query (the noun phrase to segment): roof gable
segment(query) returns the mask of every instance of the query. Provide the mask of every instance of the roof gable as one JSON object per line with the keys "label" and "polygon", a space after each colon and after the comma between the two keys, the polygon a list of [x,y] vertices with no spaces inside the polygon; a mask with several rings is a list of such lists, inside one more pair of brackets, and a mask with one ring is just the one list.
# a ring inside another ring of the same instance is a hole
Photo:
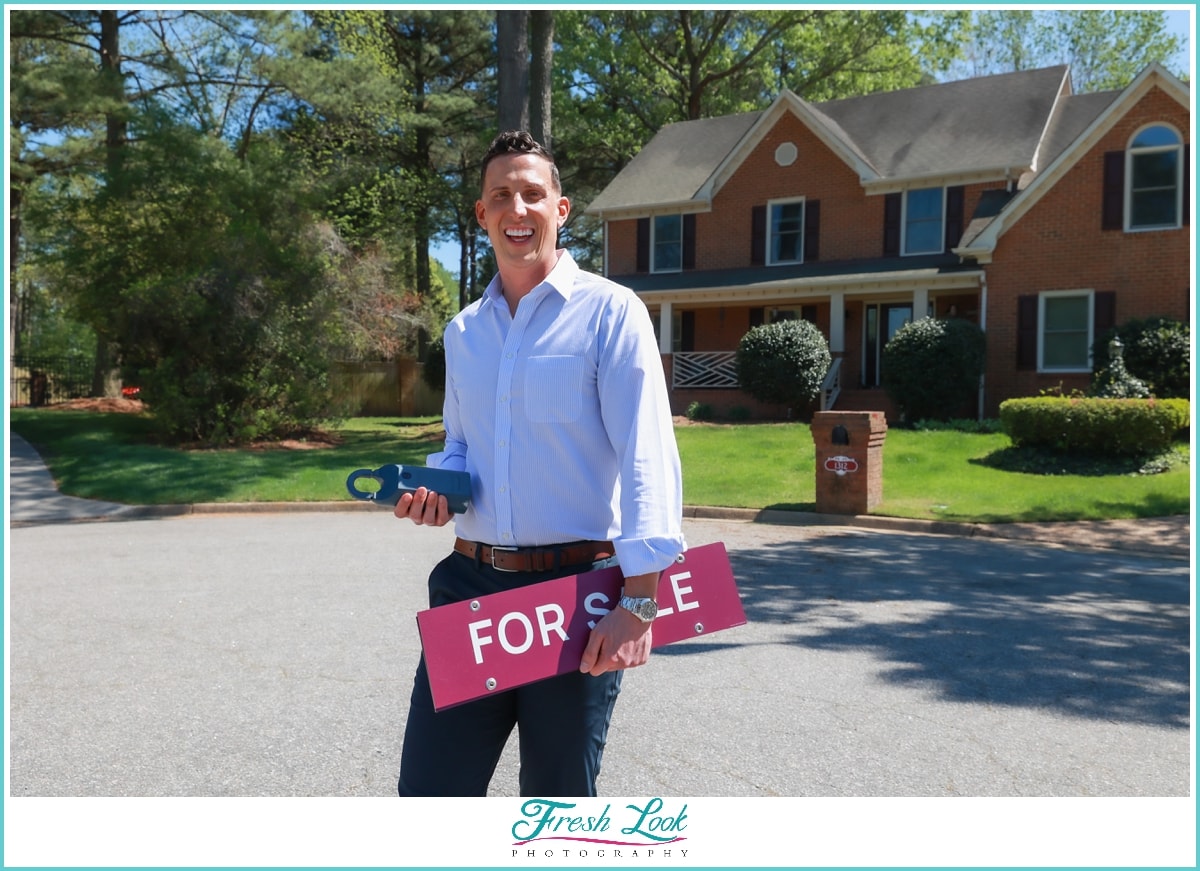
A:
{"label": "roof gable", "polygon": [[1190,89],[1157,63],[1152,63],[1122,91],[1083,95],[1069,99],[1047,134],[1047,164],[970,242],[955,250],[962,255],[978,257],[986,262],[1004,232],[1031,208],[1127,113],[1153,88],[1158,87],[1190,110]]}
{"label": "roof gable", "polygon": [[807,103],[786,89],[768,109],[763,112],[730,153],[724,158],[711,177],[710,182],[700,193],[707,201],[714,196],[784,116],[789,113],[796,116],[803,123],[836,155],[842,160],[864,181],[876,179],[879,174],[856,144],[834,120],[825,115],[812,104]]}

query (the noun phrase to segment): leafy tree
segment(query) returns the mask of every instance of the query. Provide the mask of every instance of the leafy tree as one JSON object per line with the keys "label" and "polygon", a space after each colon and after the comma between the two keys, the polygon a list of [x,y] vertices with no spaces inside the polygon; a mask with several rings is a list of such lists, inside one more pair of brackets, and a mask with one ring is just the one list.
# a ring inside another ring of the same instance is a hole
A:
{"label": "leafy tree", "polygon": [[461,235],[474,227],[463,212],[463,186],[470,184],[472,214],[478,179],[456,169],[477,164],[488,96],[483,75],[492,59],[490,16],[482,11],[328,10],[313,13],[313,22],[324,40],[303,73],[292,78],[294,90],[307,102],[292,118],[292,136],[310,151],[321,172],[341,187],[341,198],[333,201],[329,215],[350,244],[382,239],[405,247],[417,294],[426,299],[434,292],[428,254],[431,243],[452,220]]}
{"label": "leafy tree", "polygon": [[306,216],[310,210],[292,176],[294,168],[270,147],[255,148],[241,161],[222,143],[161,119],[138,119],[138,135],[144,146],[126,154],[120,193],[106,187],[75,201],[61,241],[67,280],[91,323],[115,340],[122,369],[140,385],[165,439],[220,444],[281,435],[304,429],[339,412],[328,384],[329,346],[338,339],[324,251]]}
{"label": "leafy tree", "polygon": [[826,339],[816,326],[806,320],[785,320],[752,328],[740,341],[736,359],[739,384],[744,391],[760,401],[800,408],[806,407],[819,396],[822,383],[832,360]]}
{"label": "leafy tree", "polygon": [[985,337],[983,331],[973,323],[959,318],[939,319],[927,317],[902,326],[885,346],[882,353],[881,380],[886,393],[898,407],[904,420],[913,423],[922,420],[943,420],[958,416],[977,390],[985,365]]}
{"label": "leafy tree", "polygon": [[978,76],[1031,69],[1060,64],[1070,64],[1073,87],[1079,93],[1118,89],[1127,85],[1150,62],[1159,62],[1170,70],[1181,47],[1178,37],[1168,32],[1166,13],[1161,10],[1126,9],[1072,10],[1054,11],[1032,10],[981,10],[973,13],[968,39],[964,44],[963,59],[954,71],[964,76]]}

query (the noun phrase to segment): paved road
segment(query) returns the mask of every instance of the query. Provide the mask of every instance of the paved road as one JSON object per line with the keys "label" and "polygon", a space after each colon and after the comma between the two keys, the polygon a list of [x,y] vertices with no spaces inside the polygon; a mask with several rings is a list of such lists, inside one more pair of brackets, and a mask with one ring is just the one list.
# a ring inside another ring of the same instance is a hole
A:
{"label": "paved road", "polygon": [[[600,786],[609,795],[797,796],[1183,796],[1189,791],[1189,565],[1183,560],[941,536],[690,519],[685,527],[691,545],[720,540],[729,548],[750,623],[742,627],[661,650],[647,667],[630,673],[616,713]],[[410,678],[419,645],[413,613],[424,606],[424,576],[449,545],[452,532],[400,525],[381,509],[369,512],[197,516],[21,527],[10,531],[11,796],[385,796],[393,793]],[[515,795],[515,759],[508,753],[494,782],[494,795]]]}

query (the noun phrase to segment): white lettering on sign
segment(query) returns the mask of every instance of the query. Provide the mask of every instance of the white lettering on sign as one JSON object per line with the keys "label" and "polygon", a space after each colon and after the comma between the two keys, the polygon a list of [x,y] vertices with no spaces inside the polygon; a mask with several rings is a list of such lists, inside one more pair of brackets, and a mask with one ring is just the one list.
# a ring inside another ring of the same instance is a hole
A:
{"label": "white lettering on sign", "polygon": [[[533,624],[527,615],[518,611],[506,613],[500,620],[497,633],[501,647],[509,654],[519,655],[529,650],[535,639]],[[535,607],[535,614],[542,647],[550,647],[550,634],[552,630],[563,642],[570,640],[564,629],[565,615],[560,605],[552,603]],[[483,663],[483,647],[496,639],[483,633],[492,626],[491,618],[467,624],[476,665]],[[508,629],[515,622],[522,627],[521,641],[514,644]]]}
{"label": "white lettering on sign", "polygon": [[[590,614],[596,617],[602,617],[606,615],[611,611],[611,607],[605,607],[609,601],[608,596],[600,592],[595,592],[586,597],[584,603],[585,610]],[[592,620],[587,623],[589,629],[594,629],[597,621]],[[598,605],[602,607],[595,607]]]}
{"label": "white lettering on sign", "polygon": [[690,570],[668,576],[676,607],[659,608],[658,616],[665,616],[673,613],[676,609],[680,612],[694,609],[699,607],[699,602],[694,600],[685,602],[684,595],[694,592],[692,586],[681,586],[680,582],[692,578]]}

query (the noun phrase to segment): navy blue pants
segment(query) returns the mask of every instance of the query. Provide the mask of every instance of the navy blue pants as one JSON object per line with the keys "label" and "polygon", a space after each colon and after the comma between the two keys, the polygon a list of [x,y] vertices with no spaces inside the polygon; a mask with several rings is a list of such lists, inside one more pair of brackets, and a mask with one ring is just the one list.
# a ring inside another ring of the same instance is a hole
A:
{"label": "navy blue pants", "polygon": [[[402,796],[484,797],[500,757],[514,726],[518,729],[520,757],[520,791],[522,796],[553,797],[596,796],[596,784],[611,717],[621,683],[621,671],[609,672],[597,677],[574,672],[524,686],[435,713],[423,656],[417,668],[404,739],[397,793]],[[436,566],[428,579],[432,607],[615,564],[615,558],[549,572],[501,572],[454,552]]]}

